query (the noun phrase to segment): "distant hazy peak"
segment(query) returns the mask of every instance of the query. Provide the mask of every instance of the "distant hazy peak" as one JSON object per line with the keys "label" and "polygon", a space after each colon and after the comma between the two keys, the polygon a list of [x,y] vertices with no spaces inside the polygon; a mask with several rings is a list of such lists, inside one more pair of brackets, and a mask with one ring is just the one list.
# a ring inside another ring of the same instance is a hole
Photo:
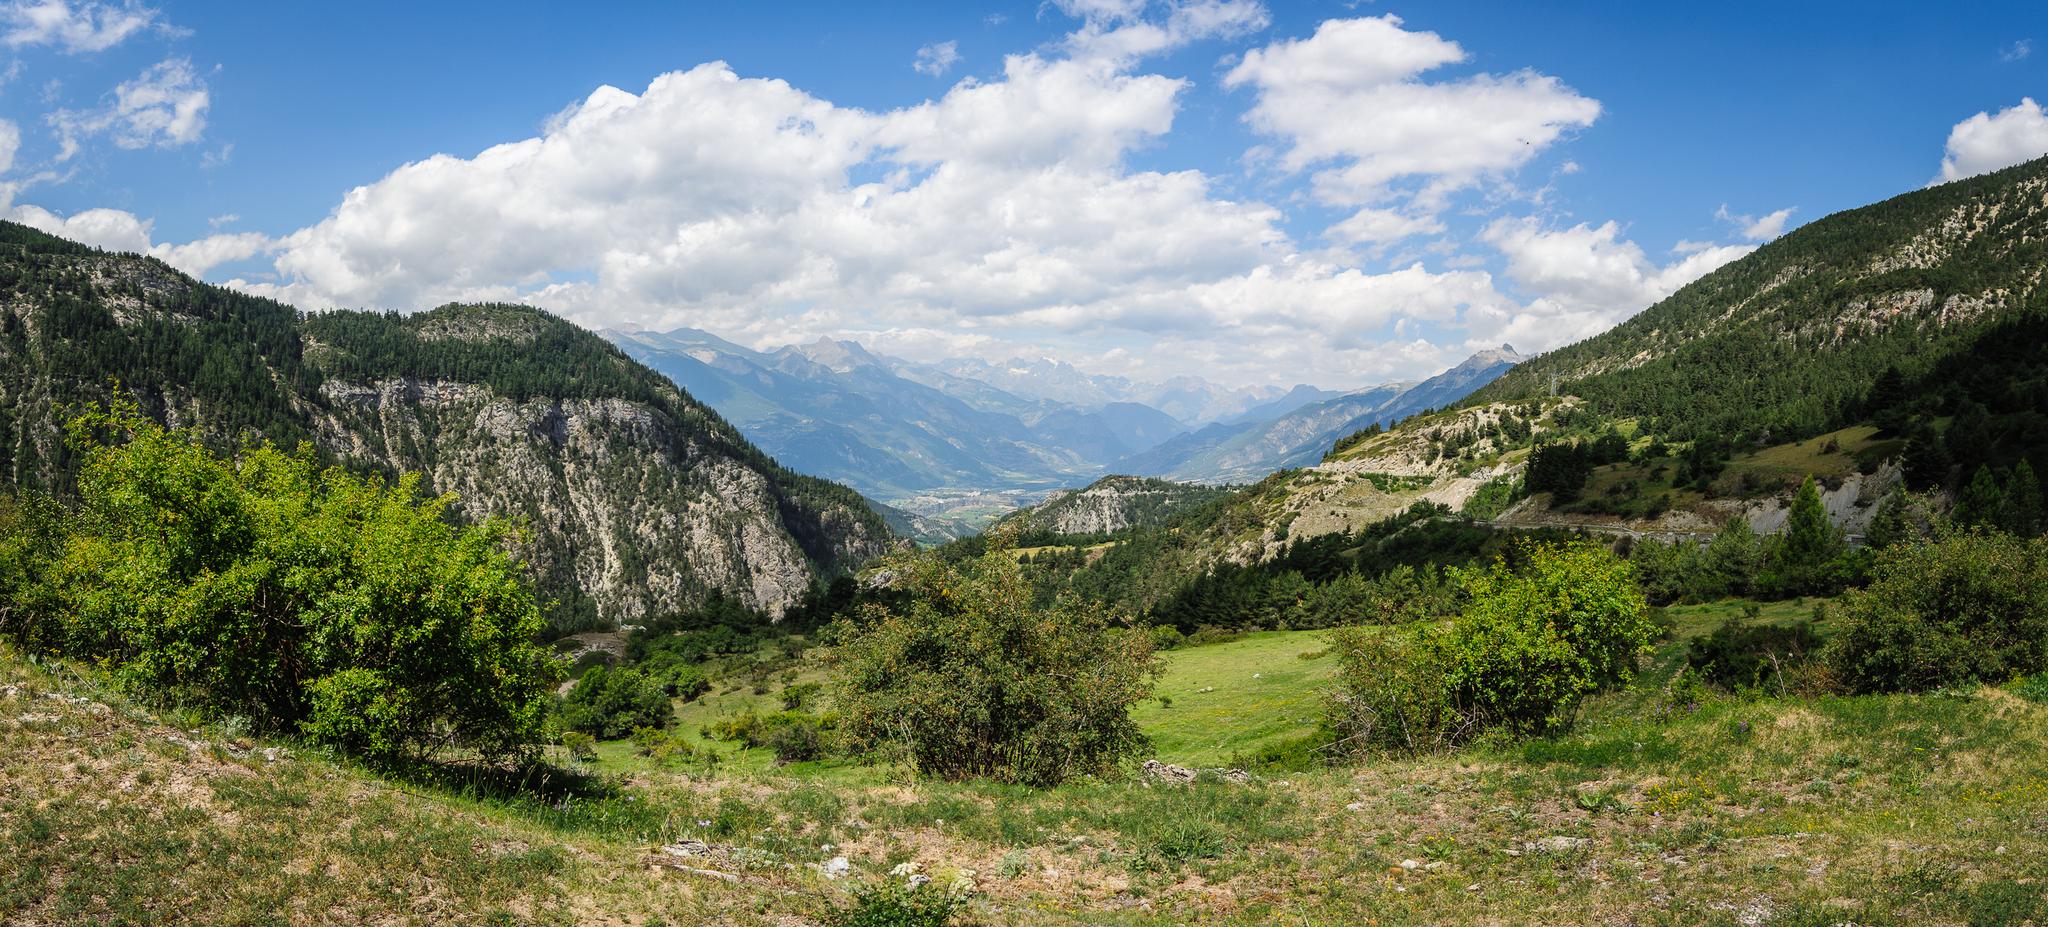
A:
{"label": "distant hazy peak", "polygon": [[1509,344],[1504,343],[1497,348],[1486,349],[1476,352],[1453,369],[1475,369],[1487,367],[1502,363],[1517,364],[1527,359]]}
{"label": "distant hazy peak", "polygon": [[815,341],[805,344],[786,347],[782,351],[799,355],[842,374],[861,367],[886,367],[886,365],[857,342],[837,340],[822,336]]}

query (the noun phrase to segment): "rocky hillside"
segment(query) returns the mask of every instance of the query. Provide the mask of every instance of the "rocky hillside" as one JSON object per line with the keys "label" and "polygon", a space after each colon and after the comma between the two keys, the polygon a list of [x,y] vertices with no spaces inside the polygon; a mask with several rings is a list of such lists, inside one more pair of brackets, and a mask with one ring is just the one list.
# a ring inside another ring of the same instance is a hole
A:
{"label": "rocky hillside", "polygon": [[225,444],[260,435],[284,443],[308,442],[340,463],[392,473],[421,473],[433,490],[459,493],[465,515],[517,517],[533,528],[528,553],[564,627],[623,621],[689,606],[715,592],[778,613],[821,576],[850,569],[889,546],[891,533],[858,495],[843,487],[792,473],[765,456],[715,413],[590,333],[535,309],[512,306],[449,306],[412,316],[351,312],[303,316],[288,306],[205,285],[148,258],[104,253],[9,224],[0,224],[0,461],[8,485],[63,491],[72,461],[59,430],[67,406],[106,398],[115,381],[153,413],[175,424],[196,426]]}
{"label": "rocky hillside", "polygon": [[1002,524],[1026,531],[1045,531],[1057,534],[1111,533],[1135,527],[1148,527],[1162,523],[1174,515],[1225,497],[1228,492],[1215,488],[1133,476],[1107,476],[1081,490],[1062,490],[1036,506],[1022,510],[1004,519]]}

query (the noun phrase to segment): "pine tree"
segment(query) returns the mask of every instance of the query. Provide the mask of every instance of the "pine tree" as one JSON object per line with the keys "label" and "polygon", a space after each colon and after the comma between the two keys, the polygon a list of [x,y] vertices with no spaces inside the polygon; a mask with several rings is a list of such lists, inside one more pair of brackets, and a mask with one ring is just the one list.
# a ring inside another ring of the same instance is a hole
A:
{"label": "pine tree", "polygon": [[1952,466],[1952,459],[1942,435],[1923,425],[1909,439],[1903,454],[1903,468],[1908,485],[1917,489],[1927,489],[1944,483]]}
{"label": "pine tree", "polygon": [[1951,521],[1959,526],[1978,526],[1995,527],[2005,509],[2005,494],[1990,469],[1980,465],[1970,481],[1961,492],[1951,513]]}
{"label": "pine tree", "polygon": [[2031,538],[2039,535],[2042,529],[2043,495],[2040,483],[2029,461],[2022,459],[2013,469],[2006,482],[2004,494],[2004,508],[2000,520],[2001,528],[2017,536]]}
{"label": "pine tree", "polygon": [[1733,516],[1699,554],[1697,569],[1690,571],[1694,576],[1692,593],[1698,598],[1708,599],[1731,595],[1744,595],[1751,592],[1762,564],[1762,546],[1756,533],[1747,520],[1740,516]]}
{"label": "pine tree", "polygon": [[1896,365],[1889,365],[1876,379],[1867,396],[1865,406],[1868,414],[1880,414],[1892,409],[1907,398],[1906,385],[1902,374]]}
{"label": "pine tree", "polygon": [[1879,506],[1866,531],[1866,542],[1872,548],[1881,549],[1919,539],[1921,535],[1918,525],[1909,510],[1909,503],[1904,490],[1895,490]]}
{"label": "pine tree", "polygon": [[1802,594],[1825,591],[1831,567],[1846,549],[1842,530],[1832,522],[1823,504],[1815,481],[1809,476],[1802,484],[1791,505],[1784,534],[1774,546],[1772,554],[1772,571],[1783,592]]}
{"label": "pine tree", "polygon": [[1967,467],[1982,464],[1989,455],[1995,442],[1993,424],[1988,411],[1982,403],[1966,401],[1945,434],[1945,441],[1953,459]]}

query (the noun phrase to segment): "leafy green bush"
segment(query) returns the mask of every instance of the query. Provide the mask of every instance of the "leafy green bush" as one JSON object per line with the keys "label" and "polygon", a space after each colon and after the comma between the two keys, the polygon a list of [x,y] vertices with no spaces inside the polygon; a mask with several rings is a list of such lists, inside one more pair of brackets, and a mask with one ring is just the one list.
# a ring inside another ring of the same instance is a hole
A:
{"label": "leafy green bush", "polygon": [[844,729],[858,745],[895,752],[923,773],[949,778],[983,777],[1040,785],[1107,770],[1139,750],[1144,740],[1129,711],[1148,695],[1159,668],[1148,633],[1118,626],[1100,609],[1065,598],[1043,608],[1036,603],[1016,561],[998,548],[970,562],[951,564],[930,555],[919,555],[899,565],[900,605],[870,604],[840,630],[835,706],[844,713]]}
{"label": "leafy green bush", "polygon": [[690,742],[680,735],[665,729],[650,727],[640,727],[633,730],[630,737],[637,754],[652,759],[658,763],[663,763],[694,758],[697,752]]}
{"label": "leafy green bush", "polygon": [[1485,521],[1498,517],[1523,495],[1523,486],[1517,478],[1511,475],[1496,478],[1480,486],[1463,505],[1460,513],[1468,518]]}
{"label": "leafy green bush", "polygon": [[704,727],[704,735],[712,739],[739,743],[751,748],[767,748],[774,752],[779,762],[786,763],[807,761],[821,758],[831,752],[833,731],[838,727],[839,717],[832,714],[812,714],[794,711],[783,711],[767,714],[749,712],[717,720]]}
{"label": "leafy green bush", "polygon": [[1787,685],[1786,674],[1800,669],[1820,648],[1820,639],[1811,622],[1802,621],[1787,625],[1764,625],[1739,617],[1729,619],[1708,635],[1691,643],[1686,658],[1688,666],[1701,677],[1729,689],[1756,688],[1774,685],[1782,692]]}
{"label": "leafy green bush", "polygon": [[1195,647],[1226,643],[1242,639],[1249,632],[1240,628],[1209,626],[1203,626],[1182,638],[1181,647]]}
{"label": "leafy green bush", "polygon": [[60,510],[48,498],[39,496],[0,497],[0,632],[35,650],[49,645],[62,634],[60,628],[41,619],[56,612],[51,601],[52,591],[43,580],[64,541]]}
{"label": "leafy green bush", "polygon": [[929,884],[912,887],[891,881],[878,884],[856,892],[854,906],[839,915],[833,922],[837,927],[949,927],[966,905],[966,899],[956,892]]}
{"label": "leafy green bush", "polygon": [[1975,531],[1949,536],[1925,545],[1896,545],[1881,552],[1870,587],[1849,592],[1840,604],[1841,629],[1826,651],[1827,662],[1844,685],[1856,692],[1920,691],[1979,683],[1999,683],[2048,669],[2048,539],[2023,540],[2007,535]]}
{"label": "leafy green bush", "polygon": [[1427,753],[1453,747],[1477,730],[1468,713],[1459,709],[1450,685],[1445,650],[1436,644],[1437,633],[1430,629],[1347,627],[1333,632],[1331,645],[1338,657],[1338,677],[1326,704],[1326,721],[1339,748],[1347,752]]}
{"label": "leafy green bush", "polygon": [[1499,728],[1518,735],[1547,733],[1570,726],[1585,695],[1628,680],[1657,632],[1631,566],[1601,546],[1581,543],[1532,546],[1521,551],[1514,569],[1503,559],[1488,570],[1461,574],[1470,601],[1449,628],[1423,627],[1414,631],[1346,629],[1332,638],[1339,657],[1339,684],[1330,698],[1326,718],[1340,744],[1356,749],[1422,752],[1452,747],[1485,730]]}
{"label": "leafy green bush", "polygon": [[823,690],[822,684],[814,682],[807,682],[788,685],[779,693],[779,699],[785,711],[800,711],[810,705]]}
{"label": "leafy green bush", "polygon": [[606,740],[625,737],[637,728],[664,728],[673,720],[673,706],[663,685],[635,668],[612,669],[600,666],[587,671],[564,697],[561,718],[564,728],[581,731]]}
{"label": "leafy green bush", "polygon": [[819,759],[826,754],[826,735],[820,723],[814,718],[802,715],[798,721],[773,727],[765,736],[762,744],[773,752],[778,762],[785,764]]}
{"label": "leafy green bush", "polygon": [[575,731],[563,732],[561,743],[572,759],[582,762],[589,762],[596,759],[596,740],[588,734]]}
{"label": "leafy green bush", "polygon": [[144,420],[129,404],[75,419],[72,440],[85,452],[74,529],[47,570],[45,632],[70,652],[104,662],[128,689],[251,720],[261,730],[296,732],[374,758],[422,755],[442,745],[464,745],[496,758],[528,752],[540,741],[556,665],[534,641],[544,624],[525,570],[504,552],[505,524],[459,527],[445,514],[452,497],[424,498],[414,477],[391,484],[316,465],[309,449],[289,454],[267,444],[248,448],[232,460],[215,457],[191,437]]}
{"label": "leafy green bush", "polygon": [[661,685],[668,694],[686,702],[691,701],[707,693],[711,686],[710,678],[704,670],[696,666],[680,664],[656,664],[635,667]]}
{"label": "leafy green bush", "polygon": [[1156,625],[1148,629],[1154,651],[1162,651],[1171,650],[1183,644],[1185,637],[1179,629],[1171,625]]}
{"label": "leafy green bush", "polygon": [[1484,572],[1467,573],[1462,579],[1470,599],[1462,615],[1437,642],[1443,649],[1449,687],[1483,724],[1500,726],[1519,734],[1539,734],[1569,726],[1583,697],[1601,688],[1627,681],[1656,633],[1631,565],[1600,546],[1581,543],[1531,547],[1520,569],[1510,569],[1503,560]]}

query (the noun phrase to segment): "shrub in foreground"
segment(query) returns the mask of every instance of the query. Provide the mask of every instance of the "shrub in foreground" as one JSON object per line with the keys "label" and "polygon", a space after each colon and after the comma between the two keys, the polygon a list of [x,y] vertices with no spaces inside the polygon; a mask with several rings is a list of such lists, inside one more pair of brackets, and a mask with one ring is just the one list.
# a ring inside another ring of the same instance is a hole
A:
{"label": "shrub in foreground", "polygon": [[912,887],[891,882],[868,887],[857,892],[854,906],[838,915],[833,922],[838,927],[950,927],[966,906],[966,899],[956,892],[929,884]]}
{"label": "shrub in foreground", "polygon": [[1464,575],[1469,602],[1448,633],[1439,638],[1450,687],[1459,703],[1488,726],[1498,726],[1517,734],[1540,734],[1568,727],[1585,695],[1630,679],[1656,632],[1632,566],[1603,547],[1582,543],[1532,547],[1520,568],[1512,569],[1503,561],[1484,571]]}
{"label": "shrub in foreground", "polygon": [[1159,669],[1148,633],[1121,626],[1098,608],[1066,600],[1038,607],[1018,565],[1006,550],[997,549],[966,563],[950,564],[931,556],[916,557],[899,569],[900,606],[868,605],[840,630],[835,704],[842,713],[842,729],[859,745],[895,753],[922,773],[948,778],[984,777],[1038,785],[1054,784],[1072,776],[1105,772],[1136,752],[1145,742],[1129,711],[1148,696]]}
{"label": "shrub in foreground", "polygon": [[1628,680],[1656,632],[1630,564],[1593,544],[1541,545],[1527,550],[1515,569],[1504,561],[1461,577],[1470,599],[1461,615],[1447,628],[1346,629],[1333,639],[1339,658],[1339,679],[1329,703],[1327,719],[1340,742],[1352,748],[1421,752],[1451,747],[1494,728],[1518,735],[1542,734],[1569,727],[1586,695]]}
{"label": "shrub in foreground", "polygon": [[508,528],[497,522],[462,528],[446,515],[451,497],[425,497],[412,477],[391,484],[316,465],[309,450],[291,454],[263,444],[224,460],[190,437],[153,424],[125,407],[75,420],[72,437],[86,455],[78,486],[80,509],[44,581],[54,608],[43,629],[71,653],[103,662],[132,690],[248,719],[264,730],[298,732],[367,756],[391,758],[458,744],[498,757],[527,752],[541,740],[556,665],[534,641],[544,624],[524,569],[502,549]]}
{"label": "shrub in foreground", "polygon": [[1882,552],[1871,585],[1845,595],[1838,610],[1842,626],[1826,652],[1826,660],[1842,684],[1855,692],[1910,692],[1981,683],[2000,683],[2048,669],[2048,539],[2023,540],[2002,534],[1973,531],[1955,534],[1926,545],[1895,545]]}

